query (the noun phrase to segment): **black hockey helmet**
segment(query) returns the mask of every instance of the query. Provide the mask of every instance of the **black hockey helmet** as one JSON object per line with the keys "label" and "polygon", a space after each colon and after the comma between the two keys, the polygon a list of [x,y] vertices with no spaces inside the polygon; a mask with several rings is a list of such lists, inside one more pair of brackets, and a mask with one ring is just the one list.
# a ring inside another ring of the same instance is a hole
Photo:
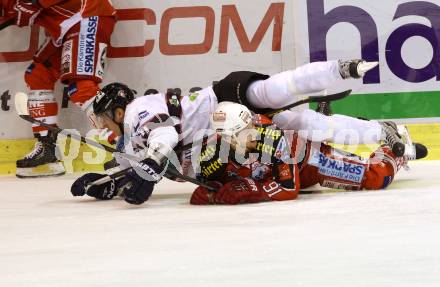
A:
{"label": "black hockey helmet", "polygon": [[135,91],[130,89],[127,85],[120,83],[114,82],[116,83],[111,83],[102,88],[101,92],[95,97],[93,104],[93,110],[96,115],[104,114],[105,113],[113,119],[116,108],[121,108],[125,111],[127,105],[134,100],[135,96]]}

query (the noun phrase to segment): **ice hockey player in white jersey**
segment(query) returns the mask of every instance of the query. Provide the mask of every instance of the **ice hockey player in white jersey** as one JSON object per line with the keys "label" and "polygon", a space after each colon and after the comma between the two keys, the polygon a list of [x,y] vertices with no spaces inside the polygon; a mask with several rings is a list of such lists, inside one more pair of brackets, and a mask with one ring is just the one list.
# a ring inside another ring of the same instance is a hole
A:
{"label": "ice hockey player in white jersey", "polygon": [[[378,65],[360,60],[332,61],[307,64],[298,68],[271,76],[245,71],[232,73],[217,83],[188,96],[181,97],[170,91],[138,98],[131,102],[133,96],[131,90],[124,85],[116,83],[104,88],[105,93],[95,99],[94,110],[103,127],[111,129],[120,134],[124,134],[125,152],[135,154],[143,159],[141,174],[133,170],[127,173],[123,179],[98,186],[93,186],[87,190],[87,194],[97,198],[105,199],[113,197],[116,189],[122,190],[126,201],[133,204],[141,204],[149,198],[156,183],[160,180],[164,162],[173,155],[173,150],[180,145],[184,145],[199,139],[209,131],[209,119],[219,102],[228,101],[242,103],[258,114],[265,109],[278,109],[299,100],[302,95],[323,90],[342,79],[350,78],[360,78],[370,69]],[[348,128],[358,131],[360,143],[370,143],[398,137],[397,131],[376,121],[366,121],[340,115],[326,116],[309,110],[303,112],[284,113],[273,119],[274,123],[286,129],[291,129],[290,125],[295,125],[295,130],[321,130],[321,134],[325,134],[331,126],[333,131],[328,138],[320,138],[320,142],[324,140],[338,143],[338,138],[333,135]],[[82,176],[74,183],[71,190],[73,195],[80,196],[86,194],[86,184],[105,176],[93,173]],[[190,174],[191,164],[191,153],[184,153],[180,155],[182,174]],[[144,178],[148,175],[149,179]]]}

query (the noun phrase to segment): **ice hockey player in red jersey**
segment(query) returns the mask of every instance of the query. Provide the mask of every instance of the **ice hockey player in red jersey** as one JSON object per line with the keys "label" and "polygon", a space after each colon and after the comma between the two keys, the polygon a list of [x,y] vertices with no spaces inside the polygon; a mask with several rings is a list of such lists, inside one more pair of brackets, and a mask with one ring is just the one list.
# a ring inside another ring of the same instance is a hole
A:
{"label": "ice hockey player in red jersey", "polygon": [[[4,19],[15,19],[15,24],[20,27],[36,25],[43,27],[49,36],[45,42],[34,56],[33,62],[26,70],[24,79],[29,89],[29,110],[31,116],[48,124],[57,125],[58,106],[54,94],[54,85],[58,80],[67,85],[70,100],[86,112],[91,122],[95,124],[91,105],[95,96],[100,92],[98,85],[103,79],[106,54],[106,49],[115,24],[115,11],[110,0],[0,0]],[[54,175],[64,174],[64,168],[58,161],[55,154],[55,135],[43,127],[35,125],[31,128],[38,141],[33,150],[22,159],[17,161],[17,177]],[[39,172],[32,169],[44,166],[48,167]],[[116,136],[113,132],[109,137],[110,142]]]}
{"label": "ice hockey player in red jersey", "polygon": [[200,168],[199,179],[205,182],[212,182],[213,186],[219,187],[218,192],[213,192],[203,187],[198,187],[192,194],[190,202],[197,205],[210,204],[235,204],[296,199],[300,188],[306,188],[316,184],[326,187],[349,190],[371,190],[384,189],[392,182],[397,171],[411,159],[419,159],[427,156],[427,148],[417,142],[406,149],[408,154],[402,157],[395,156],[389,146],[382,145],[367,159],[336,149],[324,143],[315,143],[299,138],[297,133],[287,133],[277,128],[267,117],[260,115],[254,115],[244,106],[236,103],[222,102],[211,116],[211,126],[217,132],[221,140],[208,145],[204,147],[199,158]]}
{"label": "ice hockey player in red jersey", "polygon": [[[254,203],[266,201],[274,201],[291,200],[297,198],[300,188],[299,167],[296,161],[291,159],[290,143],[282,131],[276,128],[270,119],[262,115],[252,115],[249,109],[240,104],[229,102],[221,102],[211,117],[211,128],[218,132],[218,137],[212,137],[201,149],[197,162],[197,176],[198,180],[218,188],[218,192],[211,192],[206,188],[200,186],[193,192],[190,202],[197,205],[208,204],[227,204]],[[298,138],[296,134],[291,143],[296,146]]]}
{"label": "ice hockey player in red jersey", "polygon": [[[94,100],[94,112],[99,120],[109,129],[123,131],[125,152],[142,158],[142,166],[147,174],[156,174],[154,181],[146,180],[134,170],[128,172],[118,184],[114,182],[88,188],[87,183],[106,176],[97,174],[86,174],[77,180],[72,187],[72,194],[76,196],[87,194],[99,198],[107,198],[102,194],[112,186],[114,196],[114,188],[125,186],[124,198],[128,203],[141,204],[148,199],[163,170],[163,164],[170,158],[178,158],[179,169],[184,175],[195,176],[192,149],[175,155],[174,150],[180,146],[193,143],[210,132],[210,117],[219,103],[227,101],[243,103],[257,113],[264,108],[277,109],[296,101],[304,94],[325,89],[339,79],[350,76],[347,71],[351,71],[351,77],[359,77],[365,74],[365,70],[358,67],[372,67],[371,63],[357,61],[333,61],[312,63],[271,76],[245,71],[233,72],[212,86],[186,96],[181,96],[171,91],[136,98],[132,101],[134,96],[127,86],[117,83],[104,87],[105,92]],[[308,110],[282,114],[281,118],[287,125],[298,124],[300,130],[307,130],[312,126],[314,130],[321,131],[325,136],[322,140],[345,143],[345,137],[342,142],[340,137],[334,136],[348,127],[352,128],[360,135],[361,143],[381,142],[386,138],[382,135],[395,134],[384,132],[383,125],[376,121],[365,121],[340,115],[326,116]],[[370,138],[363,137],[367,134],[374,135]],[[332,129],[332,133],[327,133],[328,129]],[[313,117],[312,122],[306,117]]]}

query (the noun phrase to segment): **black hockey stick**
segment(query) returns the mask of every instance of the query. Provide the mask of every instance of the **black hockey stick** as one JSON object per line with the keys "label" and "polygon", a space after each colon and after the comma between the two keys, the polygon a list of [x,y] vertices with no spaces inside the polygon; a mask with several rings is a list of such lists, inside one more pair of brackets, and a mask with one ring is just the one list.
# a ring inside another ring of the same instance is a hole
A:
{"label": "black hockey stick", "polygon": [[[334,94],[323,96],[310,96],[304,99],[288,105],[282,108],[276,110],[272,110],[264,114],[271,118],[275,115],[284,111],[295,107],[303,104],[321,102],[325,101],[326,102],[339,100],[344,98],[351,94],[352,90],[347,90],[342,92]],[[122,176],[132,168],[127,168],[125,169],[119,170],[107,175],[106,177],[98,180],[89,184],[93,185],[99,185],[111,179],[116,179]],[[196,142],[191,142],[176,149],[176,154],[197,145],[204,144],[213,136],[210,136],[205,136],[200,140]]]}
{"label": "black hockey stick", "polygon": [[0,23],[0,31],[12,25],[14,25],[16,20],[14,19],[16,18],[11,18],[4,21],[5,22]]}
{"label": "black hockey stick", "polygon": [[23,119],[31,123],[39,125],[48,129],[56,134],[60,133],[68,137],[70,136],[71,138],[98,148],[103,149],[109,152],[117,152],[117,150],[111,147],[104,145],[102,145],[96,141],[88,140],[80,135],[78,134],[71,133],[67,131],[40,121],[33,118],[29,115],[28,104],[28,95],[24,93],[20,92],[15,94],[14,98],[15,104],[15,108],[18,115]]}
{"label": "black hockey stick", "polygon": [[351,89],[339,93],[327,95],[325,96],[310,96],[304,99],[291,104],[279,109],[274,110],[264,113],[267,117],[271,118],[277,114],[303,104],[312,103],[327,102],[339,100],[344,98],[351,94],[352,90]]}
{"label": "black hockey stick", "polygon": [[[27,121],[41,125],[57,133],[61,133],[83,142],[112,153],[118,152],[117,150],[111,147],[100,144],[94,141],[88,140],[81,136],[76,134],[73,134],[53,126],[44,123],[40,121],[36,120],[29,116],[27,105],[27,95],[23,93],[18,93],[15,97],[17,113],[24,119]],[[303,104],[317,102],[338,100],[346,97],[351,93],[351,89],[343,92],[325,96],[311,96],[276,110],[270,111],[265,114],[266,116],[271,117],[283,111]],[[173,167],[167,170],[168,177],[177,177],[192,183],[203,186],[211,190],[215,190],[215,189],[192,178],[181,174]],[[111,173],[105,177],[91,183],[89,185],[99,185],[106,182],[111,179],[116,179],[122,176],[132,168],[130,167]],[[202,144],[208,140],[212,136],[205,136],[200,141],[189,143],[175,150],[177,153],[190,148],[195,145]],[[140,159],[135,159],[131,158],[131,160],[140,161]]]}
{"label": "black hockey stick", "polygon": [[[88,140],[80,135],[72,133],[51,125],[45,123],[40,121],[33,118],[29,115],[28,106],[28,96],[24,93],[17,93],[15,96],[15,107],[18,115],[23,119],[31,123],[39,125],[48,129],[57,134],[62,134],[66,136],[69,136],[74,139],[112,153],[118,153],[127,160],[133,162],[140,162],[142,159],[127,154],[121,153],[117,150],[111,147],[104,145],[92,140]],[[217,189],[198,181],[198,180],[182,174],[174,168],[168,168],[165,173],[165,177],[172,178],[178,178],[212,190],[217,190]],[[124,174],[133,167],[131,167],[120,171],[117,177],[113,175],[104,178],[108,179],[109,178],[114,179]],[[101,184],[107,181],[102,181],[98,180]],[[97,185],[94,181],[90,185]]]}

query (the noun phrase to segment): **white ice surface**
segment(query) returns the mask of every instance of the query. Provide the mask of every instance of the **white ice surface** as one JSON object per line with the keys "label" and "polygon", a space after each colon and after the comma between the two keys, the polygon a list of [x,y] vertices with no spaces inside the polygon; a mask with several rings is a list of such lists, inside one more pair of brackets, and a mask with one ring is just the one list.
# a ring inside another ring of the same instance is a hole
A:
{"label": "white ice surface", "polygon": [[332,193],[305,195],[295,201],[236,206],[217,206],[197,207],[188,205],[192,184],[161,183],[151,200],[143,206],[133,207],[120,200],[101,202],[88,198],[73,198],[68,191],[75,175],[52,179],[20,180],[10,177],[0,177],[0,286],[55,286],[322,286],[440,286],[440,162],[421,162],[413,164],[412,172],[402,171],[388,191],[372,192]]}

